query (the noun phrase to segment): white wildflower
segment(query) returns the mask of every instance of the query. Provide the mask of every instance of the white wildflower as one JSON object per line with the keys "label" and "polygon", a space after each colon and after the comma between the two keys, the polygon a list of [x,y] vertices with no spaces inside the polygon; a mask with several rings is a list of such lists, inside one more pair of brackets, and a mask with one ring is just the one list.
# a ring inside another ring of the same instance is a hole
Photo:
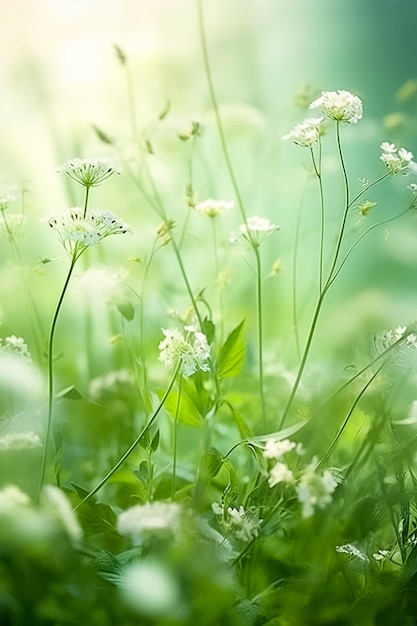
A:
{"label": "white wildflower", "polygon": [[113,163],[107,160],[102,160],[82,159],[76,158],[66,162],[59,167],[57,171],[65,173],[74,180],[87,188],[97,186],[106,179],[115,174],[121,174],[121,170],[119,168],[115,167]]}
{"label": "white wildflower", "polygon": [[187,333],[185,337],[178,329],[162,329],[165,338],[159,343],[160,359],[168,369],[174,369],[180,360],[180,370],[184,376],[189,377],[197,371],[201,370],[206,372],[210,370],[210,348],[205,334],[195,330],[193,326],[184,326]]}
{"label": "white wildflower", "polygon": [[286,483],[293,483],[294,479],[293,473],[284,462],[277,462],[269,471],[268,483],[271,488],[276,485],[283,482]]}
{"label": "white wildflower", "polygon": [[264,238],[273,232],[279,229],[279,227],[266,218],[257,216],[252,216],[247,219],[246,223],[240,226],[238,233],[233,233],[229,238],[230,243],[237,243],[242,238],[258,246]]}
{"label": "white wildflower", "polygon": [[321,96],[310,104],[309,109],[320,108],[324,115],[330,119],[340,122],[355,123],[362,118],[363,110],[362,102],[360,98],[345,90],[332,91],[322,92]]}
{"label": "white wildflower", "polygon": [[0,233],[7,236],[15,236],[19,235],[25,222],[25,216],[22,214],[17,214],[13,213],[7,215],[7,219],[4,213],[0,220]]}
{"label": "white wildflower", "polygon": [[313,516],[315,507],[323,509],[332,501],[332,495],[338,484],[331,472],[326,469],[321,475],[315,471],[314,462],[305,468],[305,470],[296,489],[299,502],[303,505],[302,513],[305,518]]}
{"label": "white wildflower", "polygon": [[14,485],[7,485],[0,490],[0,513],[6,513],[12,510],[17,507],[26,507],[30,505],[31,501],[28,495],[25,493],[18,487]]}
{"label": "white wildflower", "polygon": [[317,118],[309,118],[298,124],[287,134],[280,139],[285,140],[290,140],[298,146],[312,148],[318,143],[320,135],[320,125],[324,118],[322,116]]}
{"label": "white wildflower", "polygon": [[227,211],[232,209],[234,205],[232,202],[221,200],[208,199],[204,201],[199,203],[194,206],[194,210],[199,214],[203,216],[212,217],[210,218],[216,217]]}
{"label": "white wildflower", "polygon": [[335,548],[338,553],[342,553],[350,555],[355,557],[363,561],[368,561],[368,557],[355,546],[350,543],[348,543],[343,545],[337,546]]}
{"label": "white wildflower", "polygon": [[0,353],[12,355],[20,357],[24,359],[29,362],[31,361],[31,355],[28,349],[28,347],[25,341],[22,337],[18,337],[14,335],[12,335],[0,340]]}
{"label": "white wildflower", "polygon": [[381,143],[380,147],[383,152],[379,159],[383,161],[390,173],[395,174],[400,172],[407,173],[412,169],[413,165],[417,165],[413,161],[413,153],[404,148],[396,148],[395,144],[389,143],[385,141]]}
{"label": "white wildflower", "polygon": [[75,251],[82,250],[86,247],[100,243],[105,238],[109,235],[131,233],[130,227],[122,220],[111,212],[106,210],[90,210],[84,217],[84,209],[77,207],[61,213],[55,213],[48,216],[42,220],[48,224],[52,229],[56,231],[65,249],[72,255]]}
{"label": "white wildflower", "polygon": [[228,515],[228,522],[230,529],[235,535],[239,539],[243,541],[249,541],[258,536],[261,524],[263,520],[259,519],[258,511],[252,510],[246,511],[242,505],[238,508],[228,507],[227,511]]}
{"label": "white wildflower", "polygon": [[[146,617],[145,622],[159,623],[159,618],[170,620],[172,614],[178,613],[181,596],[181,591],[178,580],[169,569],[166,564],[153,558],[128,563],[121,571],[121,582],[119,591],[127,605],[138,614]],[[135,623],[143,623],[142,618]]]}
{"label": "white wildflower", "polygon": [[13,451],[37,448],[42,447],[41,437],[32,431],[27,432],[13,432],[0,436],[0,451],[13,450]]}
{"label": "white wildflower", "polygon": [[83,533],[82,529],[77,519],[70,502],[63,491],[57,487],[50,485],[45,485],[42,491],[41,503],[43,508],[49,512],[50,516],[57,520],[63,527],[70,538],[74,543],[78,543],[82,539]]}
{"label": "white wildflower", "polygon": [[163,533],[169,532],[173,533],[177,530],[180,520],[181,508],[179,504],[174,502],[154,502],[141,505],[136,505],[119,514],[117,522],[117,529],[120,534],[131,539],[133,543],[139,543],[144,535]]}
{"label": "white wildflower", "polygon": [[386,559],[389,555],[391,553],[387,550],[379,550],[378,552],[373,554],[373,558],[377,561],[382,561]]}
{"label": "white wildflower", "polygon": [[268,439],[265,444],[264,448],[263,453],[264,458],[269,459],[277,459],[281,458],[284,454],[290,451],[296,447],[296,444],[287,439],[282,440],[272,439]]}

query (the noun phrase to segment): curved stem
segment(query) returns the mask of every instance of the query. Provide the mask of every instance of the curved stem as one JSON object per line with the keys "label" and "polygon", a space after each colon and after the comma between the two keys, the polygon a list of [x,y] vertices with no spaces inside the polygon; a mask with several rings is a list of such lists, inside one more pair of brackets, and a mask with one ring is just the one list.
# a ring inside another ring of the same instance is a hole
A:
{"label": "curved stem", "polygon": [[152,425],[160,412],[174,384],[181,363],[180,359],[175,369],[171,380],[164,394],[157,407],[148,421],[142,429],[139,434],[131,445],[118,461],[97,485],[84,497],[82,501],[77,504],[74,508],[74,511],[83,505],[99,491],[109,479],[120,467],[130,455],[136,447],[142,438]]}
{"label": "curved stem", "polygon": [[56,328],[59,315],[64,299],[76,262],[79,257],[78,251],[74,251],[66,278],[59,298],[51,324],[49,335],[47,352],[48,370],[48,408],[46,428],[45,438],[42,456],[41,470],[37,498],[39,499],[40,493],[44,483],[49,445],[51,434],[53,413],[54,393],[53,349]]}
{"label": "curved stem", "polygon": [[311,154],[314,170],[319,182],[320,204],[320,228],[319,251],[319,294],[322,290],[323,286],[323,266],[324,250],[325,228],[325,213],[324,194],[322,177],[321,172],[321,140],[319,143],[319,158],[317,164],[315,158],[313,149],[311,147]]}
{"label": "curved stem", "polygon": [[83,219],[85,219],[87,214],[88,203],[89,197],[90,188],[91,187],[87,186],[85,188],[85,196],[83,212]]}
{"label": "curved stem", "polygon": [[181,400],[182,386],[182,377],[181,375],[179,383],[178,395],[174,419],[173,438],[173,464],[172,475],[171,496],[171,500],[174,500],[176,481],[177,452],[177,434],[178,420]]}

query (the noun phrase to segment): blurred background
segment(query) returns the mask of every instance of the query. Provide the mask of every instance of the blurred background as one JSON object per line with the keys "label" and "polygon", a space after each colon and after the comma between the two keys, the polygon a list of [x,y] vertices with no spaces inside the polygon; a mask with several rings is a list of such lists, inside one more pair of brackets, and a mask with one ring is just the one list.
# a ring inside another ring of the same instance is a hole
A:
{"label": "blurred background", "polygon": [[[175,220],[184,213],[184,191],[187,180],[187,151],[176,136],[195,119],[202,124],[202,138],[197,151],[194,186],[201,199],[210,196],[235,200],[219,146],[202,58],[196,1],[185,0],[2,0],[0,11],[0,177],[24,181],[28,188],[27,203],[28,228],[22,239],[25,261],[35,273],[33,288],[48,319],[64,269],[63,264],[42,266],[38,260],[60,254],[59,242],[38,220],[47,213],[82,202],[81,190],[55,172],[59,164],[72,157],[113,156],[113,147],[100,142],[93,125],[127,147],[132,136],[125,75],[114,49],[116,44],[127,56],[132,79],[137,127],[143,130],[170,103],[169,113],[152,135],[154,169],[159,190]],[[296,215],[302,206],[298,274],[301,307],[312,293],[317,257],[318,196],[315,181],[308,183],[309,154],[279,138],[307,114],[301,109],[323,90],[347,89],[359,95],[364,103],[364,119],[356,126],[343,128],[343,138],[353,194],[361,188],[357,177],[371,180],[382,173],[379,145],[384,140],[396,141],[417,153],[417,75],[416,4],[415,0],[204,0],[204,18],[212,72],[233,163],[249,215],[265,215],[282,227],[265,253],[265,275],[275,259],[282,260],[282,277],[265,285],[267,302],[265,314],[275,337],[277,329],[291,335],[291,289]],[[413,214],[384,230],[375,230],[338,281],[331,300],[338,304],[338,316],[329,316],[323,343],[342,325],[346,342],[358,332],[358,320],[371,328],[410,321],[414,317],[417,251],[417,228]],[[119,213],[132,224],[136,236],[127,242],[109,244],[111,264],[117,267],[133,256],[143,257],[149,252],[147,241],[160,222],[129,182],[114,177],[94,192],[94,203]],[[403,210],[410,196],[405,186],[412,180],[400,178],[386,182],[365,199],[379,202],[370,219],[376,221]],[[326,190],[329,224],[336,229],[343,195],[333,136],[325,137]],[[9,253],[1,243],[3,332],[18,334],[19,316],[16,309],[16,278],[8,265]],[[188,253],[192,283],[197,286],[207,265],[196,254],[196,245]],[[237,279],[230,284],[230,301],[253,295],[252,287]],[[162,261],[150,279],[156,287],[171,271],[171,260]],[[204,237],[204,226],[193,221],[190,226],[195,242]],[[225,231],[235,229],[241,221],[236,213],[227,218]],[[167,295],[158,309],[176,306]],[[245,266],[237,259],[235,273]],[[239,310],[231,324],[242,318]],[[187,305],[185,293],[179,305]],[[172,280],[181,283],[178,273]]]}

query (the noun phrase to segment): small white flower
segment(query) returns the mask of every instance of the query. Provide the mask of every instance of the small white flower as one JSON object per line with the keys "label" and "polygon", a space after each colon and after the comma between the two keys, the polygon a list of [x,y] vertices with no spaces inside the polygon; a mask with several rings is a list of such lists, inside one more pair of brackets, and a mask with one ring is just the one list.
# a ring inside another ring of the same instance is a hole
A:
{"label": "small white flower", "polygon": [[389,153],[393,153],[395,154],[397,150],[395,144],[394,144],[386,141],[381,143],[380,147],[383,152]]}
{"label": "small white flower", "polygon": [[318,118],[309,118],[298,124],[287,134],[280,139],[285,140],[290,140],[298,146],[312,148],[318,143],[320,135],[320,125],[324,118],[320,117]]}
{"label": "small white flower", "polygon": [[363,561],[368,561],[368,557],[355,546],[350,543],[348,543],[343,545],[337,546],[335,548],[338,553],[344,553],[355,557]]}
{"label": "small white flower", "polygon": [[384,142],[380,145],[382,152],[380,158],[386,166],[390,173],[395,174],[402,172],[406,174],[413,170],[413,167],[417,167],[417,166],[413,161],[413,153],[402,147],[397,150],[396,145],[388,142]]}
{"label": "small white flower", "polygon": [[187,335],[185,337],[178,329],[161,329],[165,337],[159,344],[160,359],[168,369],[172,369],[176,367],[179,361],[181,361],[181,372],[185,377],[189,377],[198,370],[206,371],[210,371],[210,349],[206,335],[196,330],[191,326],[186,326]]}
{"label": "small white flower", "polygon": [[52,517],[58,520],[74,543],[78,543],[82,539],[83,533],[70,502],[63,491],[57,487],[51,485],[47,485],[43,487],[41,499],[42,507],[46,509]]}
{"label": "small white flower", "polygon": [[384,560],[389,556],[390,552],[387,550],[379,550],[378,553],[375,553],[372,555],[373,557],[376,561],[380,561]]}
{"label": "small white flower", "polygon": [[106,210],[90,210],[84,217],[84,209],[76,207],[63,212],[51,214],[42,220],[48,224],[51,228],[57,232],[62,244],[69,254],[73,254],[74,252],[99,243],[109,235],[131,233],[130,227],[122,220],[111,212]]}
{"label": "small white flower", "polygon": [[271,488],[276,485],[283,482],[287,483],[291,483],[295,480],[292,472],[285,463],[281,462],[277,462],[269,471],[268,483]]}
{"label": "small white flower", "polygon": [[259,519],[258,512],[254,510],[245,511],[244,507],[240,505],[239,509],[231,507],[228,507],[227,511],[228,515],[228,521],[230,528],[237,538],[245,541],[249,541],[258,536],[261,524],[263,520]]}
{"label": "small white flower", "polygon": [[363,110],[362,102],[359,97],[354,95],[348,91],[343,90],[322,92],[321,96],[310,104],[310,109],[320,108],[324,115],[329,118],[338,122],[355,123],[362,118]]}
{"label": "small white flower", "polygon": [[258,246],[264,238],[280,228],[274,224],[267,218],[257,216],[253,216],[248,218],[245,224],[240,225],[238,233],[233,233],[228,240],[232,243],[237,243],[242,238]]}
{"label": "small white flower", "polygon": [[30,506],[31,502],[29,496],[25,493],[18,487],[14,485],[7,485],[0,490],[0,514],[7,513],[17,507],[25,507]]}
{"label": "small white flower", "polygon": [[37,434],[32,431],[26,432],[16,432],[8,433],[4,435],[0,436],[0,451],[5,450],[11,450],[15,451],[20,450],[25,450],[29,449],[38,448],[42,446],[41,438]]}
{"label": "small white flower", "polygon": [[302,513],[305,518],[313,516],[315,507],[324,508],[332,501],[332,495],[338,484],[330,471],[325,470],[322,475],[318,474],[314,468],[314,462],[305,468],[305,470],[296,489],[299,502],[303,505]]}
{"label": "small white flower", "polygon": [[194,209],[198,214],[212,218],[220,215],[226,211],[231,210],[234,206],[233,202],[221,200],[208,199],[195,205]]}
{"label": "small white flower", "polygon": [[405,149],[405,148],[401,148],[398,150],[398,154],[399,156],[404,162],[408,163],[413,160],[414,156],[412,152]]}
{"label": "small white flower", "polygon": [[155,534],[167,532],[174,533],[179,525],[181,510],[180,504],[173,502],[154,502],[141,505],[136,505],[119,514],[117,522],[117,529],[120,534],[131,539],[133,543],[140,543],[144,535]]}
{"label": "small white flower", "polygon": [[282,440],[272,439],[268,439],[265,444],[263,452],[263,457],[267,459],[277,459],[281,458],[284,454],[290,451],[296,447],[296,444],[287,439]]}
{"label": "small white flower", "polygon": [[82,159],[76,158],[66,162],[59,167],[57,171],[66,173],[69,176],[74,180],[87,188],[97,186],[106,179],[115,174],[121,174],[121,170],[117,168],[109,160],[102,160]]}

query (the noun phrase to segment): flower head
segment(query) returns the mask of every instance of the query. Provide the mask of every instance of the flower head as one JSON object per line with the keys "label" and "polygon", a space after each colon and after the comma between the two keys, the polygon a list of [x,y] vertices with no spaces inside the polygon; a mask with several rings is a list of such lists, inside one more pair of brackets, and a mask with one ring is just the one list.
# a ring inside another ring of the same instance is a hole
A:
{"label": "flower head", "polygon": [[238,232],[231,235],[229,239],[230,243],[237,243],[242,238],[257,246],[271,233],[279,229],[279,227],[266,218],[257,216],[252,216],[247,219],[246,223],[241,225]]}
{"label": "flower head", "polygon": [[245,510],[243,506],[238,508],[232,507],[226,507],[217,503],[212,503],[212,509],[215,515],[221,516],[220,524],[224,532],[234,534],[236,538],[246,542],[258,536],[261,524],[263,520],[259,518],[258,510],[250,509]]}
{"label": "flower head", "polygon": [[213,218],[233,208],[233,202],[221,200],[208,199],[204,201],[199,203],[194,206],[194,210],[199,214],[205,216]]}
{"label": "flower head", "polygon": [[272,439],[267,439],[263,453],[264,458],[269,459],[274,459],[276,460],[280,458],[286,453],[290,451],[296,447],[296,444],[287,439],[282,440]]}
{"label": "flower head", "polygon": [[77,207],[61,213],[54,213],[43,219],[51,228],[56,231],[65,249],[71,254],[75,251],[99,243],[109,235],[118,234],[131,233],[130,227],[122,220],[111,212],[106,210],[90,210],[84,217],[84,209]]}
{"label": "flower head", "polygon": [[16,337],[15,335],[11,335],[2,340],[0,338],[0,353],[12,355],[20,357],[24,359],[29,362],[31,361],[31,355],[29,351],[28,347],[25,341],[22,337]]}
{"label": "flower head", "polygon": [[292,483],[294,479],[293,473],[284,462],[277,462],[269,471],[268,483],[271,488],[276,485],[283,482]]}
{"label": "flower head", "polygon": [[173,502],[154,502],[141,505],[136,505],[119,514],[117,522],[117,529],[120,534],[130,538],[135,543],[139,543],[144,535],[149,535],[170,532],[175,532],[179,524],[181,511],[180,504]]}
{"label": "flower head", "polygon": [[413,153],[403,148],[396,149],[396,145],[385,141],[386,142],[381,143],[380,147],[382,151],[380,158],[385,164],[390,173],[395,174],[400,172],[407,173],[415,167],[417,166],[413,161]]}
{"label": "flower head", "polygon": [[15,451],[18,450],[24,450],[42,447],[41,437],[32,431],[26,432],[13,432],[0,436],[0,451],[11,450]]}
{"label": "flower head", "polygon": [[210,371],[210,349],[206,335],[195,330],[194,326],[186,326],[187,335],[185,337],[178,329],[161,329],[165,337],[159,344],[160,359],[167,368],[175,368],[179,361],[182,374],[186,377],[192,376],[197,370]]}
{"label": "flower head", "polygon": [[101,160],[83,159],[75,158],[64,163],[59,167],[57,171],[66,173],[71,178],[85,187],[89,188],[96,186],[114,174],[121,174],[121,170],[117,168],[108,160]]}
{"label": "flower head", "polygon": [[318,143],[320,135],[320,125],[324,118],[320,117],[318,118],[309,118],[298,124],[287,134],[282,137],[282,140],[290,140],[298,146],[312,148]]}
{"label": "flower head", "polygon": [[329,470],[325,470],[321,475],[314,470],[314,462],[311,465],[307,466],[303,474],[297,487],[297,496],[299,501],[302,505],[303,509],[302,513],[305,518],[313,516],[315,506],[321,508],[325,508],[327,504],[331,502],[332,498],[332,494],[337,487],[338,483],[332,474]]}
{"label": "flower head", "polygon": [[362,118],[363,110],[362,102],[359,97],[354,95],[348,91],[343,90],[322,92],[321,96],[310,104],[309,109],[320,108],[324,115],[330,119],[340,122],[355,123]]}

